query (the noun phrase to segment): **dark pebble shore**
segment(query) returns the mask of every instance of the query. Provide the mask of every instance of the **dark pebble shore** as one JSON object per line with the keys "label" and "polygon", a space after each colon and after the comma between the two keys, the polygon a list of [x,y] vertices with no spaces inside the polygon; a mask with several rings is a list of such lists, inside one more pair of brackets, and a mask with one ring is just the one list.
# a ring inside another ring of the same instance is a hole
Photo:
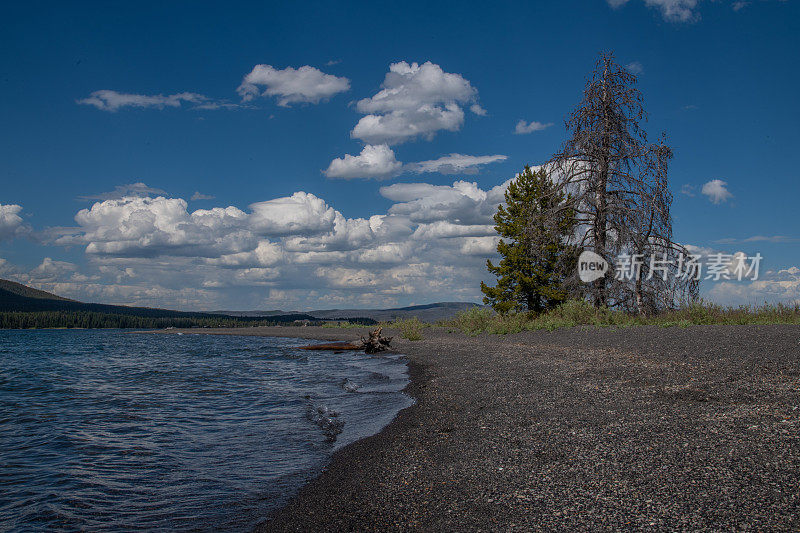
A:
{"label": "dark pebble shore", "polygon": [[[698,326],[686,328],[580,328],[499,336],[470,337],[438,328],[424,329],[422,341],[412,342],[395,337],[395,350],[408,355],[412,382],[406,390],[417,401],[378,434],[349,445],[336,453],[329,467],[259,528],[263,531],[534,530],[800,530],[800,326]],[[212,333],[288,336],[325,340],[355,340],[364,330],[284,327],[202,331]]]}

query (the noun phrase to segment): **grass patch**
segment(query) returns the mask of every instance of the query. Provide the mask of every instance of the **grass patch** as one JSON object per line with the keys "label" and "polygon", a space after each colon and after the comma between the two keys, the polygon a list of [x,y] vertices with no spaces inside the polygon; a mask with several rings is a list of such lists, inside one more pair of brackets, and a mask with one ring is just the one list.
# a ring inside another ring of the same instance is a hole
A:
{"label": "grass patch", "polygon": [[370,326],[360,323],[345,321],[325,321],[320,327],[327,328],[339,328],[352,329],[370,327]]}
{"label": "grass patch", "polygon": [[475,308],[459,313],[453,319],[439,322],[439,326],[456,329],[473,336],[481,333],[500,334],[514,333],[527,330],[548,330],[585,325],[605,327],[628,327],[646,325],[666,327],[687,327],[695,325],[800,324],[800,305],[768,304],[753,306],[726,307],[704,302],[700,302],[652,316],[631,315],[621,311],[595,307],[585,301],[572,300],[566,302],[554,309],[537,315],[532,313],[517,313],[500,315],[487,308]]}
{"label": "grass patch", "polygon": [[413,318],[397,320],[390,324],[390,326],[399,330],[402,338],[413,341],[421,340],[423,338],[422,333],[422,329],[428,326],[416,317]]}

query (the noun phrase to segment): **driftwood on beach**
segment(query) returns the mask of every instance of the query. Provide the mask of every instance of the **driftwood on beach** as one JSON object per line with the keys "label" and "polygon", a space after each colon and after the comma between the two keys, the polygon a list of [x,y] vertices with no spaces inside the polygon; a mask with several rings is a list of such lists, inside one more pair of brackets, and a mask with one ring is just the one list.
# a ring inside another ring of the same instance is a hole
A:
{"label": "driftwood on beach", "polygon": [[359,350],[363,349],[363,345],[354,343],[346,342],[336,342],[332,343],[322,344],[302,346],[297,349],[304,350],[331,350],[340,351],[355,350]]}
{"label": "driftwood on beach", "polygon": [[361,336],[360,342],[356,343],[344,342],[337,342],[324,344],[310,345],[299,347],[299,349],[306,350],[319,350],[336,351],[363,350],[368,354],[376,353],[388,350],[390,347],[390,343],[393,337],[384,337],[381,335],[382,327],[378,328],[370,332],[367,338]]}

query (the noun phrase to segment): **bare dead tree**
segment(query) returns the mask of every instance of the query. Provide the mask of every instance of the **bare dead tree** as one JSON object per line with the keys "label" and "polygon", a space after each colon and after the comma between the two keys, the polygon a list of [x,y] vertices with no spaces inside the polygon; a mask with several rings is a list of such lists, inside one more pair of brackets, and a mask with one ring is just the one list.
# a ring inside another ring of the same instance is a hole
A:
{"label": "bare dead tree", "polygon": [[673,241],[672,224],[670,209],[673,197],[669,189],[667,177],[669,160],[672,156],[672,150],[666,145],[666,137],[663,133],[657,144],[650,146],[641,162],[639,179],[634,182],[635,192],[632,196],[636,201],[622,208],[622,216],[627,218],[629,244],[622,247],[628,253],[632,266],[633,279],[615,277],[610,286],[610,299],[625,310],[642,314],[652,314],[680,303],[695,300],[698,296],[699,282],[692,278],[682,278],[684,261],[690,254],[685,247]]}
{"label": "bare dead tree", "polygon": [[[548,164],[553,177],[569,194],[569,206],[575,213],[578,230],[574,239],[580,248],[593,250],[613,265],[619,255],[641,256],[641,264],[637,277],[617,279],[613,270],[590,286],[589,293],[595,305],[620,307],[630,311],[647,313],[673,306],[679,301],[696,297],[697,284],[675,275],[680,268],[678,256],[687,251],[672,241],[671,196],[667,180],[668,161],[673,156],[664,137],[656,144],[650,144],[641,125],[646,119],[641,92],[636,87],[636,76],[614,62],[612,54],[601,54],[579,104],[565,123],[571,136]],[[650,275],[652,266],[658,264],[658,276]]]}

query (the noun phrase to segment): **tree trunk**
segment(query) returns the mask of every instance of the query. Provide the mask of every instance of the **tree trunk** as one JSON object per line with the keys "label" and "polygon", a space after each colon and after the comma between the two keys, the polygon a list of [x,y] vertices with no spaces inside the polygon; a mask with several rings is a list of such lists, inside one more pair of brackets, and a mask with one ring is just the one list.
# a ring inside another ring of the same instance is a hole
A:
{"label": "tree trunk", "polygon": [[642,277],[641,270],[637,277],[635,285],[635,298],[637,309],[637,311],[640,316],[644,316],[645,312],[644,313],[643,302],[642,284],[641,275]]}
{"label": "tree trunk", "polygon": [[368,338],[361,336],[360,343],[339,342],[313,345],[302,346],[297,349],[304,350],[344,351],[359,350],[363,350],[368,354],[376,353],[388,350],[390,347],[390,343],[393,337],[384,337],[381,335],[382,327],[379,327],[369,333]]}
{"label": "tree trunk", "polygon": [[380,352],[387,350],[392,339],[392,337],[381,337],[382,327],[379,327],[369,333],[368,339],[361,338],[365,352],[365,353],[370,354]]}
{"label": "tree trunk", "polygon": [[[606,212],[610,154],[611,149],[610,128],[610,107],[607,83],[608,75],[608,62],[606,62],[603,74],[602,108],[603,118],[603,129],[598,182],[596,194],[596,218],[594,226],[595,252],[606,258],[607,214]],[[602,307],[607,304],[606,281],[605,276],[595,281],[595,307]]]}

